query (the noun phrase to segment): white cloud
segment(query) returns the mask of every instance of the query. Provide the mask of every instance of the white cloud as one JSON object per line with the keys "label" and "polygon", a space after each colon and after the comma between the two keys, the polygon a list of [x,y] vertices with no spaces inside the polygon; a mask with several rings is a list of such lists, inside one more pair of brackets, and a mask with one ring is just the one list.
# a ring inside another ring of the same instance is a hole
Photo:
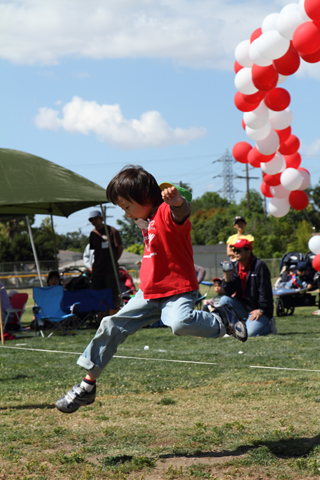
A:
{"label": "white cloud", "polygon": [[301,142],[301,145],[300,150],[302,155],[311,156],[318,156],[320,152],[320,139],[316,139],[309,145],[308,145],[303,142]]}
{"label": "white cloud", "polygon": [[119,58],[153,58],[170,59],[179,65],[225,69],[231,69],[234,61],[234,50],[238,43],[250,37],[252,31],[261,26],[262,20],[270,13],[279,12],[285,3],[290,3],[290,0],[228,0],[89,0],[0,0],[0,58],[20,64],[56,64],[65,56],[76,56],[94,59]]}
{"label": "white cloud", "polygon": [[191,141],[201,138],[206,134],[206,129],[199,127],[192,127],[187,129],[177,128],[173,129],[169,127],[158,111],[150,111],[143,113],[139,119],[125,119],[119,105],[100,105],[94,101],[86,101],[76,96],[71,101],[62,107],[62,116],[60,116],[60,111],[45,107],[39,109],[35,119],[36,126],[40,129],[56,130],[62,129],[70,133],[77,133],[84,134],[95,133],[101,141],[105,141],[114,147],[121,149],[132,149],[156,147],[163,147],[171,145],[183,144],[187,144]]}

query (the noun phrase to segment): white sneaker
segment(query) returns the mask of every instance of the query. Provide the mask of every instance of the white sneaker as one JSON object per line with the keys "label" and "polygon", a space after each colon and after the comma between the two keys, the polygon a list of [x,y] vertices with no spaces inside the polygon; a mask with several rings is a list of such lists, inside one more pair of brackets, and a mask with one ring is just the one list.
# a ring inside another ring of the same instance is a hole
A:
{"label": "white sneaker", "polygon": [[275,319],[273,316],[270,320],[271,325],[270,334],[277,335],[277,330],[276,326]]}

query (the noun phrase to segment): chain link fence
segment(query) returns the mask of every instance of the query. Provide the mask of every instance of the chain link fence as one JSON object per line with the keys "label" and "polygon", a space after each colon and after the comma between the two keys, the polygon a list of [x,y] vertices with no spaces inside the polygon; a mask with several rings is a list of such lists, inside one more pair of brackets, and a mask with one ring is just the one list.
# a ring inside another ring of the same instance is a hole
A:
{"label": "chain link fence", "polygon": [[[35,264],[33,263],[26,263],[20,262],[18,263],[10,262],[0,264],[0,282],[6,287],[7,291],[31,288],[35,286],[40,286],[39,280]],[[203,266],[206,270],[206,280],[211,281],[213,278],[222,276],[222,270],[220,264],[225,258],[225,254],[217,253],[213,253],[195,258],[195,263]],[[55,262],[45,261],[47,262],[40,262],[39,264],[43,285],[46,285],[47,276],[50,270],[56,270]],[[270,258],[272,259],[263,259],[270,271],[271,278],[275,278],[279,276],[279,271],[280,259]],[[138,276],[138,271],[136,271],[135,277],[139,277]]]}

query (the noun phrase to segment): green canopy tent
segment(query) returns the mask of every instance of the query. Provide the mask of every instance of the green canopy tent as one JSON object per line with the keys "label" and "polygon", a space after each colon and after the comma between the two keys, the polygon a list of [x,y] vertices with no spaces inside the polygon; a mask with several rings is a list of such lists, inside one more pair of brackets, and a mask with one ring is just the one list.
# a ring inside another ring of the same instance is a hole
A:
{"label": "green canopy tent", "polygon": [[[6,149],[0,149],[0,216],[7,215],[26,215],[27,223],[40,282],[42,286],[41,276],[29,221],[28,214],[50,214],[53,228],[52,215],[67,217],[77,211],[99,204],[104,217],[103,203],[107,203],[105,189],[81,176],[69,170],[40,157],[16,150]],[[116,264],[110,249],[114,269],[116,273]],[[108,229],[105,230],[110,244]],[[118,288],[120,293],[120,285],[118,281]]]}

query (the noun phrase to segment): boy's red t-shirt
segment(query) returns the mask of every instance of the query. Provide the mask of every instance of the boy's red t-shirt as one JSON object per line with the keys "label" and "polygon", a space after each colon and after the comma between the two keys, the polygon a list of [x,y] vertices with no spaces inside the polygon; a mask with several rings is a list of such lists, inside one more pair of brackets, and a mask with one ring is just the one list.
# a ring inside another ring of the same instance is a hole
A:
{"label": "boy's red t-shirt", "polygon": [[163,202],[151,219],[148,226],[148,230],[142,230],[145,242],[145,248],[140,273],[140,287],[144,294],[144,299],[153,299],[175,295],[196,290],[198,290],[198,284],[194,266],[193,253],[190,234],[191,226],[189,218],[181,225],[176,224],[172,218],[170,206]]}

